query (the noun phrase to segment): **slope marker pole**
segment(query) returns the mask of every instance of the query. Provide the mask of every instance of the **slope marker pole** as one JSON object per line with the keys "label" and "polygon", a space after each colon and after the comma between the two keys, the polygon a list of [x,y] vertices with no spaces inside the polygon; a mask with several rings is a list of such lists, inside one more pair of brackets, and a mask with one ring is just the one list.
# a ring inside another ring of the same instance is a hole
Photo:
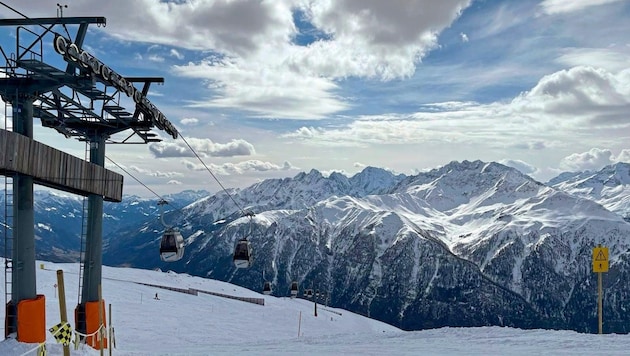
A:
{"label": "slope marker pole", "polygon": [[[59,288],[59,301],[60,313],[61,323],[67,323],[67,309],[65,297],[65,286],[64,281],[63,270],[59,269],[57,272],[57,284]],[[63,356],[70,356],[70,351],[69,344],[63,344]]]}
{"label": "slope marker pole", "polygon": [[301,316],[302,312],[300,310],[299,315],[298,331],[298,338],[300,337],[301,325]]}
{"label": "slope marker pole", "polygon": [[602,293],[603,295],[602,286],[602,272],[598,272],[598,325],[598,333],[601,334],[603,333],[603,317],[602,312],[603,306],[603,302]]}
{"label": "slope marker pole", "polygon": [[598,243],[598,247],[593,248],[592,257],[592,271],[598,275],[598,333],[601,334],[603,333],[603,295],[602,278],[602,274],[609,271],[609,249]]}

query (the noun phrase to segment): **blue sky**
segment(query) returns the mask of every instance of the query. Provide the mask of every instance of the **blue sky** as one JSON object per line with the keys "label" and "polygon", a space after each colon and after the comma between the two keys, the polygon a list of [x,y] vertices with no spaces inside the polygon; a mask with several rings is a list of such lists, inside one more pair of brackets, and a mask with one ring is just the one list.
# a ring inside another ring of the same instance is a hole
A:
{"label": "blue sky", "polygon": [[[543,182],[561,172],[600,168],[618,161],[630,161],[629,133],[630,85],[630,2],[621,0],[470,1],[466,0],[420,1],[344,0],[336,1],[198,1],[116,0],[109,1],[83,0],[69,3],[63,16],[106,16],[107,27],[91,27],[83,48],[124,76],[164,76],[165,84],[152,87],[150,99],[174,124],[226,187],[243,187],[265,178],[291,176],[314,168],[324,172],[339,171],[351,175],[370,165],[408,174],[463,160],[497,161],[515,167]],[[180,139],[172,140],[163,132],[164,141],[156,145],[108,146],[106,155],[155,190],[166,193],[190,189],[218,190],[218,185]],[[82,157],[83,145],[42,127],[36,131],[36,139]],[[10,5],[31,17],[55,17],[56,6],[44,0],[28,0]],[[52,48],[52,36],[44,44],[45,60],[60,67],[65,63]],[[15,29],[4,28],[1,44],[9,51],[15,51]],[[130,178],[126,178],[125,194],[152,195]],[[1,18],[20,17],[0,6]]]}

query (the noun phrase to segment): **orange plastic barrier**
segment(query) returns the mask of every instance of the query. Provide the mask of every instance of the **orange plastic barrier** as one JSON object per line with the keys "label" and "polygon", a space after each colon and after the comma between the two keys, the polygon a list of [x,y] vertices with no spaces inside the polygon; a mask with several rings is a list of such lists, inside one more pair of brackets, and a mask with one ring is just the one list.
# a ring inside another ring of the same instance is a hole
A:
{"label": "orange plastic barrier", "polygon": [[[93,302],[86,302],[85,305],[86,334],[91,334],[97,331],[100,325],[99,320],[99,312],[98,308],[99,302],[95,301]],[[100,350],[100,342],[99,335],[92,336],[87,336],[86,343],[95,349]],[[101,315],[103,322],[103,327],[106,328],[106,322],[105,303],[103,299],[101,302]],[[107,338],[104,337],[106,334],[105,330],[103,330],[103,348],[107,348]]]}
{"label": "orange plastic barrier", "polygon": [[21,342],[30,343],[41,343],[46,341],[46,324],[45,301],[45,295],[37,295],[36,299],[23,300],[18,302],[17,311],[17,340]]}

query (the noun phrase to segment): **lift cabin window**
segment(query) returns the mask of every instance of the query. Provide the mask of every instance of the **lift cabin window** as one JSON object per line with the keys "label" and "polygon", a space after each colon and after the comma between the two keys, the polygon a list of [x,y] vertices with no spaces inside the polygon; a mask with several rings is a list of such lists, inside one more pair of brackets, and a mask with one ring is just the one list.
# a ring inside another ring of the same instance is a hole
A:
{"label": "lift cabin window", "polygon": [[166,243],[165,247],[168,249],[175,249],[176,247],[175,235],[168,235],[166,238]]}
{"label": "lift cabin window", "polygon": [[236,247],[236,251],[234,257],[236,259],[245,260],[249,259],[248,247],[247,243],[244,243],[240,242]]}

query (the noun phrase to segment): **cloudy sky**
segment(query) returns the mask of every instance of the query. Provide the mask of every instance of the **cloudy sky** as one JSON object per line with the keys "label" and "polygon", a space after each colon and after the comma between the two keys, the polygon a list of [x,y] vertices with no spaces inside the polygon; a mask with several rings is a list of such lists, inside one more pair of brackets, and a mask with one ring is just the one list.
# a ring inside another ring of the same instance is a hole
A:
{"label": "cloudy sky", "polygon": [[[515,167],[543,182],[563,171],[598,169],[610,163],[630,160],[630,2],[623,0],[472,0],[334,0],[233,1],[227,0],[72,0],[63,11],[63,16],[106,16],[107,27],[91,26],[83,48],[123,76],[154,76],[166,78],[164,85],[152,85],[149,97],[186,139],[173,139],[161,131],[162,142],[148,145],[108,145],[108,168],[119,171],[114,161],[160,195],[187,189],[219,190],[219,185],[185,143],[189,143],[225,187],[243,187],[265,178],[290,176],[316,168],[322,172],[341,171],[350,176],[370,165],[408,174],[441,166],[453,160],[497,161]],[[46,128],[37,128],[36,139],[83,158],[84,145]],[[54,17],[59,13],[55,3],[42,0],[22,0],[9,5],[29,17]],[[45,61],[64,69],[64,61],[53,49],[50,35],[43,43]],[[0,36],[4,52],[15,52],[16,28],[4,27]],[[125,177],[125,194],[153,195],[130,177]],[[0,5],[0,18],[20,18],[16,13]]]}

